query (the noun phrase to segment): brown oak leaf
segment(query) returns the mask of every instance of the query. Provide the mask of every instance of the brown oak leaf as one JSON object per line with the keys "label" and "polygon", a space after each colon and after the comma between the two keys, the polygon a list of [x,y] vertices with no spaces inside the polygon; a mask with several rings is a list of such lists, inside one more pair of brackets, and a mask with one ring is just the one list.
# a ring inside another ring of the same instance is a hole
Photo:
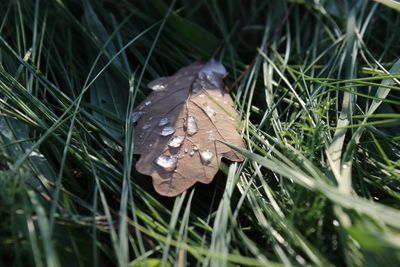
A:
{"label": "brown oak leaf", "polygon": [[154,91],[134,110],[133,119],[136,124],[134,138],[134,154],[141,154],[140,158],[136,164],[137,171],[153,177],[153,185],[158,193],[165,196],[175,196],[186,190],[197,182],[210,183],[217,172],[222,157],[232,161],[243,161],[244,157],[232,150],[220,141],[229,143],[239,147],[244,147],[244,142],[236,128],[240,121],[232,100],[229,94],[225,92],[222,79],[226,72],[224,66],[213,59],[205,63],[196,62],[181,69],[172,76],[158,78],[147,85]]}

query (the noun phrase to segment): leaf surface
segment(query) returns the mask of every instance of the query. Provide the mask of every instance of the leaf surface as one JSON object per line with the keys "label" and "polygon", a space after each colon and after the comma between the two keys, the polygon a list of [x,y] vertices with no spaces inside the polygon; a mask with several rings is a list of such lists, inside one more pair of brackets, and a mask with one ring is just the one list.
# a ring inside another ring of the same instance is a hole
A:
{"label": "leaf surface", "polygon": [[196,62],[181,69],[172,76],[159,78],[147,84],[153,91],[136,109],[133,117],[137,123],[135,128],[134,153],[142,155],[136,164],[137,171],[153,177],[153,185],[158,193],[165,196],[175,196],[186,190],[197,182],[210,183],[218,170],[220,162],[223,157],[233,161],[241,161],[245,158],[222,143],[222,141],[244,148],[244,143],[236,128],[240,120],[230,96],[224,89],[222,78],[226,73],[224,66],[212,59],[206,63]]}

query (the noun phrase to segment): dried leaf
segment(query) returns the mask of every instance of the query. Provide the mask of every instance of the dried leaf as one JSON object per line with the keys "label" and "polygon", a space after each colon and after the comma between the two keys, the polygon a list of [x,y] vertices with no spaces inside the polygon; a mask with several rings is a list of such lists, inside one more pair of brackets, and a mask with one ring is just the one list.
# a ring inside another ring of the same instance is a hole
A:
{"label": "dried leaf", "polygon": [[153,177],[153,185],[158,193],[165,196],[175,196],[190,188],[195,182],[210,183],[217,172],[222,156],[232,161],[243,161],[243,157],[219,141],[224,141],[244,148],[243,138],[237,132],[236,127],[240,120],[229,94],[225,93],[222,78],[226,73],[224,66],[213,59],[206,63],[196,62],[181,69],[172,76],[159,78],[147,84],[153,91],[136,109],[133,117],[137,124],[135,129],[134,153],[142,155],[136,165],[137,172]]}

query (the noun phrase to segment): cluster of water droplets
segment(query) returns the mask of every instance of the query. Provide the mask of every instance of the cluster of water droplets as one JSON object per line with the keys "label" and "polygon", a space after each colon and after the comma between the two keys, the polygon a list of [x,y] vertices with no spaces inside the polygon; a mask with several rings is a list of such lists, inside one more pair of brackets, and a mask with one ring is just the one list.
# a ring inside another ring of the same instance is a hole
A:
{"label": "cluster of water droplets", "polygon": [[187,149],[184,150],[185,154],[187,154],[188,153],[190,157],[193,157],[196,153],[200,153],[199,154],[202,164],[206,165],[210,164],[212,160],[214,157],[214,153],[208,149],[204,150],[200,150],[198,146],[196,145],[194,145],[190,151]]}
{"label": "cluster of water droplets", "polygon": [[[170,172],[174,171],[176,168],[178,157],[177,155],[160,155],[155,161],[156,164],[164,169],[165,171]],[[168,118],[167,117],[163,117],[159,120],[158,125],[159,127],[163,127],[160,133],[159,134],[164,137],[170,136],[171,135],[175,133],[176,129],[173,127],[168,125],[170,122]],[[184,136],[173,136],[168,143],[168,146],[172,148],[179,148],[182,143],[184,139]]]}
{"label": "cluster of water droplets", "polygon": [[[185,148],[182,150],[183,154],[169,155],[160,155],[155,161],[156,164],[164,169],[165,171],[170,172],[174,171],[176,169],[178,160],[186,154],[192,157],[196,154],[198,154],[201,162],[204,166],[210,164],[215,156],[214,152],[213,152],[208,149],[204,150],[200,149],[198,145],[193,145],[191,149]],[[189,115],[186,120],[185,125],[185,129],[187,136],[191,136],[195,135],[198,131],[198,124],[197,120],[195,116]],[[164,127],[160,133],[161,136],[169,136],[175,133],[175,128],[171,126],[167,126],[169,122],[168,118],[161,118],[157,126],[162,126]],[[185,140],[185,136],[181,135],[174,135],[168,142],[168,146],[170,149],[170,153],[171,152],[176,150],[171,150],[172,149],[180,148]],[[214,142],[214,131],[209,129],[207,143]],[[215,111],[210,109],[208,110],[211,116],[215,116]]]}
{"label": "cluster of water droplets", "polygon": [[[227,73],[223,65],[214,60],[211,60],[205,64],[199,73],[193,85],[192,93],[196,93],[201,90],[207,89],[222,88],[223,86],[221,78]],[[183,150],[184,154],[189,154],[192,158],[197,152],[203,165],[209,165],[215,156],[214,152],[213,152],[208,149],[200,149],[197,145],[193,145],[191,149],[186,148]],[[166,171],[171,172],[176,169],[179,155],[160,155],[155,161],[155,163]],[[195,116],[189,115],[186,120],[185,124],[185,128],[187,136],[194,136],[198,131],[198,123]],[[176,130],[174,127],[168,125],[171,121],[166,117],[159,119],[158,126],[163,127],[159,134],[162,136],[166,137],[174,134]],[[179,135],[171,137],[168,143],[168,148],[173,149],[181,147],[186,136]],[[161,91],[166,90],[166,85],[164,79],[161,78],[152,82],[147,86],[155,91]],[[202,109],[213,122],[215,120],[216,112],[211,106],[207,105]],[[215,142],[213,130],[209,130],[206,143]],[[137,112],[133,117],[134,121],[137,121],[144,113]],[[142,130],[148,130],[153,125],[149,124],[145,124],[142,128]],[[145,102],[144,106],[151,105],[150,100],[149,103]]]}
{"label": "cluster of water droplets", "polygon": [[195,153],[200,149],[196,146],[198,145],[194,145],[192,148],[192,150],[190,152],[188,150],[185,150],[185,153],[188,153],[189,152],[190,158],[191,157],[195,155]]}

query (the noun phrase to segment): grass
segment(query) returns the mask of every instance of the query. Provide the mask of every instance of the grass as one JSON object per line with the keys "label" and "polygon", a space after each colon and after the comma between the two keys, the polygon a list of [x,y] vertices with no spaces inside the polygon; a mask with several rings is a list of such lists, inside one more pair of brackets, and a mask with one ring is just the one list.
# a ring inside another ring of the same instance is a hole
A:
{"label": "grass", "polygon": [[[400,116],[400,42],[398,5],[392,1],[175,1],[41,1],[16,0],[0,2],[0,266],[260,266],[397,266],[400,262]],[[213,56],[221,60],[230,73],[225,81],[243,121],[241,130],[248,149],[235,149],[247,157],[243,163],[224,162],[217,176],[210,185],[198,185],[175,198],[165,198],[155,194],[150,177],[139,175],[134,169],[132,109],[150,92],[145,86],[151,79],[168,75],[198,59],[207,59]]]}

